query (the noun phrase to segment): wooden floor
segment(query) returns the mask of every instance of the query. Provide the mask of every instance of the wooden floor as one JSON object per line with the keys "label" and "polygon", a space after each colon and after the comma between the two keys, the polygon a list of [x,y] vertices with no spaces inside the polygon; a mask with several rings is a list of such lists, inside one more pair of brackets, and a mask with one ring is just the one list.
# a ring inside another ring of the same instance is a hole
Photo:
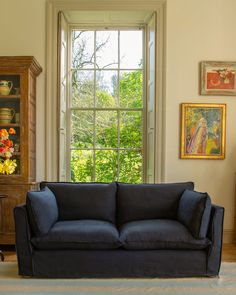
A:
{"label": "wooden floor", "polygon": [[[236,262],[236,244],[224,244],[223,246],[222,261],[231,262]],[[12,262],[16,261],[16,255],[13,247],[2,247],[2,249],[4,253],[5,258],[5,262],[14,261]]]}

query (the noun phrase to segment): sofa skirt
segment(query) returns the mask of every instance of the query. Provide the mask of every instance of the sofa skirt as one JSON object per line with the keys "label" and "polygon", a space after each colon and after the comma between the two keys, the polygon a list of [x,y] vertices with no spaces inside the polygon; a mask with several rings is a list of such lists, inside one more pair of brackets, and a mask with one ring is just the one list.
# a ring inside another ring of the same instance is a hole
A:
{"label": "sofa skirt", "polygon": [[[37,250],[33,251],[32,260],[32,276],[36,277],[61,278],[137,278],[148,277],[152,278],[157,277],[181,277],[208,276],[207,271],[207,251],[201,250],[151,250],[133,251],[118,249],[120,250],[101,250],[97,251],[87,250],[63,250],[47,251]],[[24,270],[22,274],[19,266],[19,274],[24,276]]]}

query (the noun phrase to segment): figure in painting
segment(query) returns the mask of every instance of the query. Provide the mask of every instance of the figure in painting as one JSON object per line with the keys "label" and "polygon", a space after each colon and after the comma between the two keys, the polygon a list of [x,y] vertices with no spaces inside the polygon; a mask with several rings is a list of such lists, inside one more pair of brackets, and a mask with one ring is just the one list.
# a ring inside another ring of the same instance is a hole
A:
{"label": "figure in painting", "polygon": [[207,120],[203,117],[202,117],[197,125],[191,133],[191,137],[187,146],[187,153],[190,154],[205,154],[206,152],[206,146],[208,135]]}

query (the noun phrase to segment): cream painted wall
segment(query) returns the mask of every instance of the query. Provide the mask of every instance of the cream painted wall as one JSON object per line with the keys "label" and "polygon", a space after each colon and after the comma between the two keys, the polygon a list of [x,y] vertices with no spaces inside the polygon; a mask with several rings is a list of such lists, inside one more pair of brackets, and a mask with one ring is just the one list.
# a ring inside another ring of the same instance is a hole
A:
{"label": "cream painted wall", "polygon": [[37,131],[36,142],[37,154],[36,162],[37,168],[37,180],[39,181],[44,179],[45,161],[45,115],[45,77],[46,73],[45,64],[45,39],[46,17],[46,0],[0,0],[0,7],[1,11],[0,24],[1,31],[0,36],[0,56],[23,55],[33,55],[38,61],[44,70],[37,79],[37,127],[36,125]]}
{"label": "cream painted wall", "polygon": [[[235,16],[236,6],[236,0],[167,0],[166,19],[166,110],[165,122],[166,126],[165,144],[166,148],[165,155],[165,182],[192,180],[196,183],[196,190],[209,192],[214,202],[222,205],[226,208],[225,229],[233,230],[234,202],[234,173],[236,169],[236,134],[235,130],[236,122],[235,110],[236,106],[236,97],[212,96],[199,96],[198,91],[199,74],[198,65],[201,60],[236,60],[236,40],[235,36],[236,20]],[[46,21],[45,0],[0,0],[1,14],[0,22],[1,32],[0,55],[34,55],[42,66],[44,71],[38,78],[37,91],[37,180],[44,179],[45,165],[44,161],[45,153],[44,147],[45,123],[44,111],[46,63],[45,49],[46,27]],[[183,102],[227,103],[227,125],[226,160],[179,160],[179,105]]]}
{"label": "cream painted wall", "polygon": [[[235,183],[234,174],[236,170],[236,117],[235,113],[236,107],[236,97],[224,96],[200,96],[198,93],[199,72],[198,67],[199,62],[203,60],[209,60],[236,61],[236,40],[235,36],[236,20],[235,16],[236,6],[236,0],[167,0],[167,42],[166,46],[167,50],[166,55],[167,66],[166,81],[166,174],[165,176],[167,181],[194,180],[196,190],[203,191],[207,191],[211,196],[214,202],[223,205],[226,211],[225,220],[225,229],[233,229],[234,207],[234,187]],[[181,160],[178,158],[179,146],[179,134],[180,130],[179,125],[179,106],[181,102],[222,103],[227,103],[226,142],[226,160]]]}

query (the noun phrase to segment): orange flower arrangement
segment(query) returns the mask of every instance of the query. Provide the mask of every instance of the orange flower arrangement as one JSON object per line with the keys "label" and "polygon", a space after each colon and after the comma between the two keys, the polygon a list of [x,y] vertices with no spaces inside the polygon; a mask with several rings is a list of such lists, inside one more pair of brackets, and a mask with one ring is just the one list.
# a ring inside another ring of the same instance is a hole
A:
{"label": "orange flower arrangement", "polygon": [[13,173],[17,167],[16,160],[12,160],[9,158],[11,158],[14,151],[13,145],[13,141],[9,139],[9,136],[15,134],[16,134],[16,132],[14,128],[10,128],[7,132],[7,129],[0,129],[0,174],[6,174],[8,175]]}

